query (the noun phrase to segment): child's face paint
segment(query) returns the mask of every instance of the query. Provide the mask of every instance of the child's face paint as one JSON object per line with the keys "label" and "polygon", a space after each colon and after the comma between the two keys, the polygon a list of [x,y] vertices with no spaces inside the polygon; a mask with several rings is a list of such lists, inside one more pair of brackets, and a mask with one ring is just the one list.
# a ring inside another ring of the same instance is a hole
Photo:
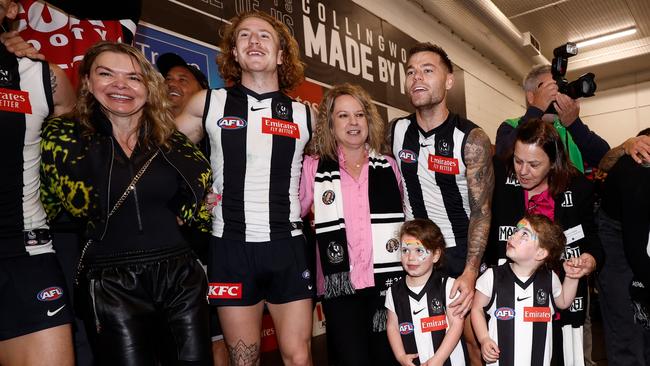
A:
{"label": "child's face paint", "polygon": [[440,251],[432,251],[427,249],[418,239],[408,235],[404,235],[401,239],[401,245],[400,249],[402,265],[408,276],[412,278],[421,278],[427,280],[433,269],[434,263],[438,262],[440,255]]}
{"label": "child's face paint", "polygon": [[407,239],[403,238],[400,249],[402,257],[407,257],[407,259],[410,259],[412,254],[415,254],[415,259],[421,261],[425,260],[431,255],[431,251],[424,247],[424,246],[419,240],[411,238]]}
{"label": "child's face paint", "polygon": [[522,234],[521,235],[522,240],[528,240],[537,241],[538,239],[537,233],[533,230],[531,225],[527,221],[522,219],[518,222],[515,230],[511,236],[512,237],[518,234]]}
{"label": "child's face paint", "polygon": [[506,253],[507,256],[516,263],[533,260],[540,250],[537,233],[528,221],[523,219],[518,222],[517,227],[507,242]]}

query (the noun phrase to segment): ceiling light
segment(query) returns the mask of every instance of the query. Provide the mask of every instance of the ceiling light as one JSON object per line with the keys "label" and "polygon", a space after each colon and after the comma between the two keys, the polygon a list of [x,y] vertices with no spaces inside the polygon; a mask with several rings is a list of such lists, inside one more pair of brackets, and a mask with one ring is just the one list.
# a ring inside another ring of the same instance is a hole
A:
{"label": "ceiling light", "polygon": [[635,34],[637,31],[635,27],[625,29],[617,32],[604,35],[576,43],[576,44],[579,49],[585,47],[600,43],[611,40],[616,39],[630,35]]}

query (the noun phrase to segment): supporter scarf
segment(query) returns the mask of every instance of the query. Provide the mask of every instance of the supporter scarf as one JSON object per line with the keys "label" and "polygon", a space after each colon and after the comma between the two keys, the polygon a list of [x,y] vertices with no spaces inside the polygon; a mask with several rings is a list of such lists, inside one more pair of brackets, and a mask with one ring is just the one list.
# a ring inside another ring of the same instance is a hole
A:
{"label": "supporter scarf", "polygon": [[[325,298],[327,299],[356,293],[350,279],[350,268],[340,180],[339,161],[321,157],[316,173],[314,188],[314,206],[315,228],[321,265],[325,281]],[[384,296],[387,288],[403,275],[399,253],[400,244],[398,236],[399,228],[404,219],[400,192],[394,171],[386,158],[370,149],[368,168],[368,189],[371,224],[375,287],[379,297]],[[378,330],[385,329],[385,312],[378,312],[375,316]]]}

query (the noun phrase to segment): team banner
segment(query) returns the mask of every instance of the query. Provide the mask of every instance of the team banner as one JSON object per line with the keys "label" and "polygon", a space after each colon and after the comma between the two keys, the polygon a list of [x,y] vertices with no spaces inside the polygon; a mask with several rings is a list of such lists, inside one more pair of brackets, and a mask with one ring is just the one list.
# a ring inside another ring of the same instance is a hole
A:
{"label": "team banner", "polygon": [[[293,34],[300,46],[302,60],[307,64],[305,76],[327,87],[342,82],[359,84],[368,91],[376,102],[405,111],[412,110],[404,89],[405,72],[408,48],[417,41],[389,23],[349,0],[143,0],[142,21],[217,47],[223,33],[223,28],[233,16],[249,10],[257,10],[266,12],[283,22]],[[460,75],[448,101],[456,113],[465,115],[463,77]]]}

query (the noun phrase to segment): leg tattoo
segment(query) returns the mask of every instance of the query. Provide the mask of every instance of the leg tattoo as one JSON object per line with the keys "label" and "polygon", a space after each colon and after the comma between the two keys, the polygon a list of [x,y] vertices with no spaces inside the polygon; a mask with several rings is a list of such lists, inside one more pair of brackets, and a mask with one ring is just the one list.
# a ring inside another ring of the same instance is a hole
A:
{"label": "leg tattoo", "polygon": [[234,346],[227,344],[231,365],[234,366],[258,366],[260,359],[260,346],[256,343],[249,345],[245,344],[240,338]]}

